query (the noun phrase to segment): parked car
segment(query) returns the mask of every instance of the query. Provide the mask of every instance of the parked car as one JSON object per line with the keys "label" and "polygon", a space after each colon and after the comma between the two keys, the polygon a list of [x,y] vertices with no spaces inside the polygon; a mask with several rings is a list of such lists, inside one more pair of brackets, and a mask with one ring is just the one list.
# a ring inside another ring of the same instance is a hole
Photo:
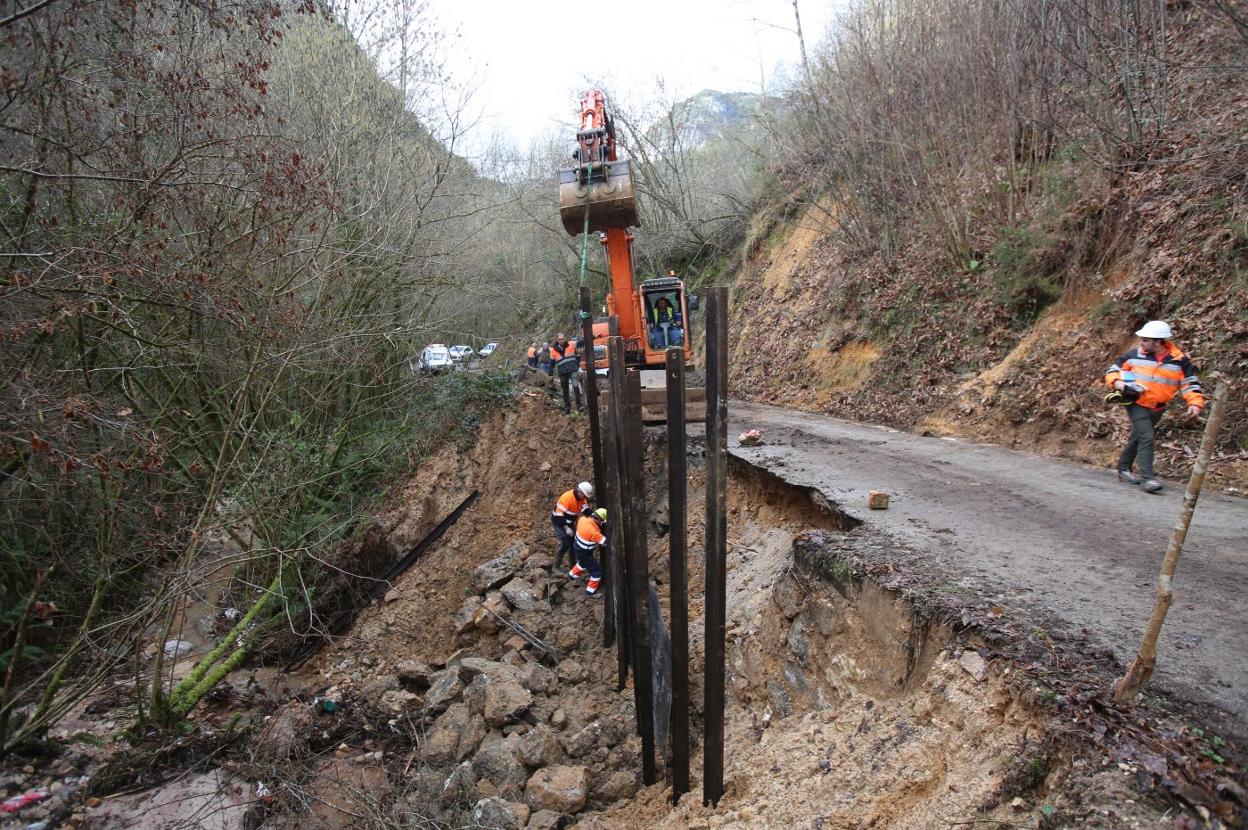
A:
{"label": "parked car", "polygon": [[449,348],[450,357],[456,362],[462,362],[471,357],[475,352],[470,346],[464,345],[454,345]]}
{"label": "parked car", "polygon": [[450,351],[444,344],[430,344],[422,352],[416,363],[416,370],[425,373],[438,374],[448,370],[453,367],[453,360]]}
{"label": "parked car", "polygon": [[497,347],[499,343],[493,342],[486,343],[480,350],[479,354],[481,358],[489,357]]}

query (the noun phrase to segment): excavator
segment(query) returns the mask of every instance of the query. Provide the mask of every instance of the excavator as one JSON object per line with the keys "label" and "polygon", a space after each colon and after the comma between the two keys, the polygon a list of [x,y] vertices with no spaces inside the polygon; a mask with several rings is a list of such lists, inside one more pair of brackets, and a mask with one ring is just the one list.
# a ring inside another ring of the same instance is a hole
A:
{"label": "excavator", "polygon": [[[647,424],[666,421],[665,362],[668,348],[683,348],[686,366],[693,366],[693,353],[689,335],[689,306],[697,310],[696,298],[689,299],[683,282],[670,270],[668,276],[636,282],[632,247],[635,238],[629,228],[642,226],[630,162],[619,155],[614,126],[607,109],[604,93],[594,88],[583,97],[573,157],[578,166],[559,170],[560,217],[567,234],[600,233],[610,280],[610,289],[606,296],[606,316],[593,321],[595,369],[607,369],[606,348],[610,318],[617,318],[617,334],[624,339],[625,366],[642,369],[642,418]],[[691,421],[705,421],[705,388],[686,388],[686,418]]]}

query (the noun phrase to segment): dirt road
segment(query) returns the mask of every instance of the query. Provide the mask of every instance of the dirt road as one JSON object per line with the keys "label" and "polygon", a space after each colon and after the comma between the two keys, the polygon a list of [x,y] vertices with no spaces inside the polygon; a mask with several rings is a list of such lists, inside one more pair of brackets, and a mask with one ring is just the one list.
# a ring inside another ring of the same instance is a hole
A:
{"label": "dirt road", "polygon": [[[845,512],[930,555],[944,572],[1024,601],[1033,601],[1070,623],[1087,629],[1124,662],[1132,658],[1152,603],[1156,575],[1178,513],[1185,483],[1170,482],[1161,496],[1115,481],[1112,472],[995,447],[916,435],[807,413],[733,401],[729,408],[729,452],[768,469],[788,482],[817,488]],[[1155,683],[1183,698],[1229,711],[1243,731],[1248,713],[1248,501],[1207,491],[1200,499],[1175,580],[1175,599],[1161,636]],[[740,448],[735,437],[749,427],[762,429],[765,445]],[[869,489],[885,490],[892,498],[887,512],[867,509]]]}

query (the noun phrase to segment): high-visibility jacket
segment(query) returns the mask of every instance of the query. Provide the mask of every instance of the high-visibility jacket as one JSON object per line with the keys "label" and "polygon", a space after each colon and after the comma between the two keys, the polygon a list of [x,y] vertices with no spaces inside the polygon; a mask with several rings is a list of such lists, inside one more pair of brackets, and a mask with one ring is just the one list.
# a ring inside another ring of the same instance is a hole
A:
{"label": "high-visibility jacket", "polygon": [[581,516],[577,521],[574,542],[574,546],[587,551],[606,542],[606,538],[594,516]]}
{"label": "high-visibility jacket", "polygon": [[536,346],[531,346],[528,348],[527,355],[528,359],[532,360],[536,359],[538,350]]}
{"label": "high-visibility jacket", "polygon": [[580,492],[574,488],[563,493],[557,501],[555,508],[552,512],[552,516],[570,521],[575,517],[579,515],[582,509],[588,502]]}
{"label": "high-visibility jacket", "polygon": [[1136,404],[1155,410],[1162,410],[1176,394],[1181,394],[1186,405],[1204,408],[1205,401],[1200,383],[1190,359],[1176,348],[1173,343],[1166,341],[1166,353],[1159,357],[1141,352],[1139,348],[1132,349],[1120,357],[1105,374],[1105,383],[1112,388],[1115,382],[1120,380],[1137,384],[1144,390]]}
{"label": "high-visibility jacket", "polygon": [[665,321],[670,323],[678,320],[679,316],[670,305],[665,309],[661,309],[656,306],[651,309],[651,314],[654,325],[657,325]]}
{"label": "high-visibility jacket", "polygon": [[560,374],[572,374],[580,364],[577,358],[575,343],[569,341],[565,342],[562,347],[557,341],[551,347],[552,357]]}

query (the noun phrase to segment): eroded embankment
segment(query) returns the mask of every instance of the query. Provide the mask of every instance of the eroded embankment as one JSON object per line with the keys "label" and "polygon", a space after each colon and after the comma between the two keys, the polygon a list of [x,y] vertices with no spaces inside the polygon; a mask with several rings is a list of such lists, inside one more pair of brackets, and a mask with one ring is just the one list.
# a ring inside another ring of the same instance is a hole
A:
{"label": "eroded embankment", "polygon": [[[729,490],[728,657],[724,800],[714,809],[701,807],[699,757],[695,757],[695,790],[674,809],[666,801],[670,790],[657,786],[640,791],[634,800],[582,821],[583,827],[932,827],[958,821],[1007,821],[1025,826],[1043,816],[1045,785],[1055,763],[1037,741],[1043,723],[1015,698],[1006,678],[995,677],[949,626],[918,612],[897,593],[881,588],[821,546],[822,538],[841,535],[859,525],[817,491],[791,486],[768,471],[733,460]],[[701,628],[692,623],[693,651],[701,656]]]}
{"label": "eroded embankment", "polygon": [[[867,531],[815,490],[794,487],[767,471],[734,461],[729,482],[726,795],[715,809],[700,804],[702,705],[702,513],[693,507],[689,523],[690,641],[694,791],[673,809],[666,782],[642,788],[631,688],[616,689],[616,654],[601,647],[602,598],[591,598],[553,562],[548,505],[589,466],[583,456],[550,449],[584,444],[583,423],[551,420],[547,401],[522,396],[516,408],[485,425],[471,451],[439,453],[393,494],[393,507],[378,518],[389,543],[402,552],[463,491],[479,488],[483,496],[440,543],[397,581],[385,601],[364,609],[353,629],[280,684],[240,670],[196,714],[201,734],[185,748],[197,795],[162,789],[121,796],[123,787],[140,786],[146,766],[95,791],[105,802],[86,811],[84,827],[121,827],[165,804],[213,815],[214,826],[292,828],[473,826],[505,828],[851,827],[1044,826],[1063,816],[1084,826],[1155,826],[1159,813],[1136,801],[1138,768],[1119,769],[1123,753],[1093,757],[1065,742],[1031,677],[922,597],[889,587],[890,565],[862,562],[854,547]],[[659,431],[648,431],[646,468],[651,527],[662,529],[665,447]],[[669,540],[660,532],[650,534],[650,567],[666,607]],[[696,437],[689,452],[690,507],[704,503],[701,450]],[[552,435],[550,424],[565,425],[566,435]]]}

